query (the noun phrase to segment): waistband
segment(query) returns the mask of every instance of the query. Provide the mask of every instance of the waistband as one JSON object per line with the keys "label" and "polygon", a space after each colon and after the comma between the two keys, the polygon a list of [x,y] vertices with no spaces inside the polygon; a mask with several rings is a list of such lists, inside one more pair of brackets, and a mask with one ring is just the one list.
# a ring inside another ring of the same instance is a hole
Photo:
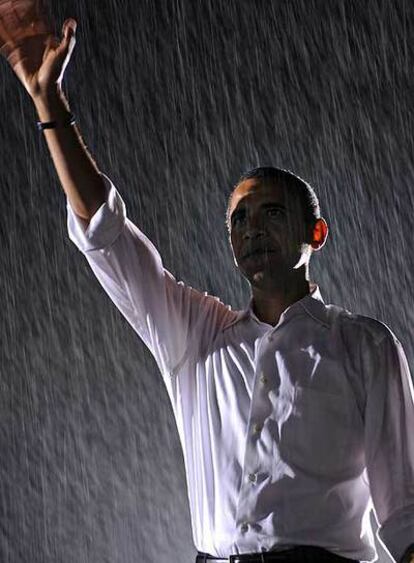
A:
{"label": "waistband", "polygon": [[316,546],[295,546],[297,547],[276,551],[267,551],[259,553],[251,553],[230,555],[228,558],[219,558],[203,552],[198,552],[195,563],[207,563],[211,561],[216,561],[222,563],[359,563],[358,561],[335,554],[323,548]]}

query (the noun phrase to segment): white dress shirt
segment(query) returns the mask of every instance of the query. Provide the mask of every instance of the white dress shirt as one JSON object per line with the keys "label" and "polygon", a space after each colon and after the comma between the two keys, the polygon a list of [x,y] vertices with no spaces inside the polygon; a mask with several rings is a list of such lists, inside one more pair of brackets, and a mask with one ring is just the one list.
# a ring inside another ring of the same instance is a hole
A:
{"label": "white dress shirt", "polygon": [[194,542],[196,549],[223,558],[231,554],[266,551],[292,545],[317,545],[345,557],[369,561],[376,556],[369,516],[372,500],[380,526],[379,537],[394,558],[399,559],[414,537],[414,393],[408,365],[401,343],[384,323],[324,303],[317,285],[312,283],[310,294],[286,308],[275,327],[256,319],[250,304],[244,311],[234,311],[218,299],[176,281],[164,267],[157,249],[126,216],[125,205],[110,179],[102,173],[107,189],[107,200],[94,215],[87,229],[68,204],[68,235],[85,256],[101,285],[155,357],[170,397],[183,451]]}

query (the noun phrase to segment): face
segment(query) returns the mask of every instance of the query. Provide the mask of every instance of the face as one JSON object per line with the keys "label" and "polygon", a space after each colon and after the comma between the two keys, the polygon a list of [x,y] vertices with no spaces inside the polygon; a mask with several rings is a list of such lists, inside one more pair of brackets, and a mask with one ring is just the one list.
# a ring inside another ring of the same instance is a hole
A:
{"label": "face", "polygon": [[312,250],[310,245],[314,239],[314,226],[305,225],[302,206],[300,200],[280,183],[276,184],[271,180],[253,178],[241,182],[233,192],[229,213],[230,221],[230,238],[236,265],[253,286],[268,289],[279,287],[281,283],[286,283],[294,271],[307,264]]}

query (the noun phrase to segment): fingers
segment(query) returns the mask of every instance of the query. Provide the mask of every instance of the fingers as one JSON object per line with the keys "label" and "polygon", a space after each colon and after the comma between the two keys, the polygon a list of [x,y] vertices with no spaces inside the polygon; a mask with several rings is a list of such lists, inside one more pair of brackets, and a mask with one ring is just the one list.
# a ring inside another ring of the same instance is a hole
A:
{"label": "fingers", "polygon": [[53,33],[53,28],[43,6],[43,2],[39,0],[0,0],[0,50],[5,44],[10,44],[6,51],[18,44],[21,39],[28,37],[42,34]]}
{"label": "fingers", "polygon": [[12,39],[12,37],[9,32],[7,28],[4,24],[0,15],[0,51],[1,53],[4,47],[4,46],[8,44]]}
{"label": "fingers", "polygon": [[43,29],[38,32],[51,32],[51,22],[47,12],[44,0],[0,0],[0,10],[4,12],[6,11],[17,21],[20,28],[23,28],[36,25],[39,23],[43,24]]}

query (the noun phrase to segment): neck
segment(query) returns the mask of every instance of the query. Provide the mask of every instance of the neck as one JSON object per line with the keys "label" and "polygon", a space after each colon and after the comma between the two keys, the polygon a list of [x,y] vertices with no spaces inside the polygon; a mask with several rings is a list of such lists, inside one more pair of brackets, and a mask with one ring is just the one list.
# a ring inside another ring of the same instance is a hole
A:
{"label": "neck", "polygon": [[301,299],[310,293],[310,285],[307,279],[302,278],[297,280],[291,280],[282,287],[276,287],[271,290],[266,290],[252,286],[253,303],[252,304],[254,313],[260,321],[270,324],[274,326],[277,324],[281,315],[285,309],[295,302]]}

